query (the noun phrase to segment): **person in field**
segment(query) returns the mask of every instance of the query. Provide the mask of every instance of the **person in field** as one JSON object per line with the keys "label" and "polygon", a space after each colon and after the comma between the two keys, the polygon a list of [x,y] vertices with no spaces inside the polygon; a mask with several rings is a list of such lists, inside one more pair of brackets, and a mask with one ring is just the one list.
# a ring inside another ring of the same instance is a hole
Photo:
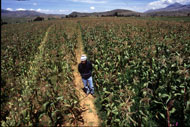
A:
{"label": "person in field", "polygon": [[94,89],[92,77],[92,64],[91,64],[89,60],[88,62],[86,55],[82,55],[81,58],[81,62],[78,66],[78,71],[80,72],[84,86],[84,90],[88,96],[88,94],[94,95]]}

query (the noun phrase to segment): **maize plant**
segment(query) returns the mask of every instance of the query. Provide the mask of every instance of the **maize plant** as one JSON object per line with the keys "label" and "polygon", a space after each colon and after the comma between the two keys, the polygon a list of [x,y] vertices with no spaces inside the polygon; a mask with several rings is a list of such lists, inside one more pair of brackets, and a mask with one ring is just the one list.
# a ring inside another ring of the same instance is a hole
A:
{"label": "maize plant", "polygon": [[[5,39],[5,34],[2,38],[3,45],[2,48],[2,60],[3,66],[2,73],[3,85],[1,97],[3,97],[2,110],[1,125],[4,126],[59,126],[69,124],[77,125],[79,122],[83,122],[83,118],[81,117],[82,109],[79,104],[79,100],[76,91],[73,86],[73,76],[71,66],[76,63],[75,53],[74,51],[76,47],[77,43],[76,39],[78,35],[75,33],[68,36],[66,32],[66,27],[69,22],[57,21],[56,24],[52,22],[48,22],[32,24],[30,23],[23,25],[26,27],[16,26],[18,27],[12,26],[10,29],[9,26],[3,26],[3,34],[9,33]],[[15,32],[17,27],[23,32],[17,33],[12,32],[11,29],[15,28]],[[13,45],[11,44],[15,36],[18,42]],[[12,35],[14,35],[13,39],[11,40]],[[21,46],[19,51],[17,48]],[[46,38],[45,40],[44,35]]]}
{"label": "maize plant", "polygon": [[94,80],[96,83],[96,91],[99,96],[96,102],[101,116],[103,120],[102,125],[105,126],[171,126],[190,126],[190,110],[189,106],[190,102],[190,71],[190,24],[188,23],[183,24],[178,22],[172,22],[141,20],[118,18],[113,19],[109,18],[104,18],[104,20],[97,21],[97,19],[80,20],[79,24],[81,29],[83,42],[85,51],[92,62],[94,67]]}

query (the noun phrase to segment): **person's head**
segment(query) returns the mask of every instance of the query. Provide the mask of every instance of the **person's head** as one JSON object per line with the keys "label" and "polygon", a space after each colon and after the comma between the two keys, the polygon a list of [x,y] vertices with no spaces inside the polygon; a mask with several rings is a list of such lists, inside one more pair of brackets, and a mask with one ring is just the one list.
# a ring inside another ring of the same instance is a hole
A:
{"label": "person's head", "polygon": [[81,58],[81,63],[84,64],[85,64],[87,59],[86,55],[82,55]]}

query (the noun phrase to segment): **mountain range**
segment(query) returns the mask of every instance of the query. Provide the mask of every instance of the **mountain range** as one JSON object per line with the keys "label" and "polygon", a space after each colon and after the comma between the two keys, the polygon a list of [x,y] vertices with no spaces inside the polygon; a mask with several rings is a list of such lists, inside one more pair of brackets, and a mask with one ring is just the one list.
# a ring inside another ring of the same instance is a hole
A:
{"label": "mountain range", "polygon": [[67,16],[70,17],[80,17],[95,16],[99,17],[112,16],[140,16],[141,14],[142,13],[132,11],[130,10],[119,9],[115,9],[115,10],[103,12],[86,13],[77,12],[73,12]]}
{"label": "mountain range", "polygon": [[118,9],[110,11],[102,12],[85,13],[79,12],[73,12],[66,16],[66,15],[62,14],[50,14],[38,13],[40,12],[25,10],[27,11],[15,11],[1,10],[1,18],[9,17],[14,18],[21,18],[26,17],[24,18],[30,17],[30,18],[39,16],[47,18],[53,17],[54,18],[61,18],[67,16],[65,17],[81,17],[96,16],[100,17],[109,16],[190,16],[190,4],[186,5],[184,5],[177,3],[175,3],[163,8],[153,10],[149,10],[143,13],[132,11],[130,10]]}
{"label": "mountain range", "polygon": [[20,18],[24,18],[22,17],[26,18],[30,18],[39,16],[47,18],[51,18],[49,17],[54,18],[65,17],[65,14],[51,14],[39,13],[41,12],[27,10],[23,11],[10,11],[2,9],[1,12],[1,17],[5,17]]}
{"label": "mountain range", "polygon": [[173,4],[172,4],[164,8],[157,9],[153,10],[149,10],[144,13],[145,14],[148,16],[189,16],[190,14],[190,4],[184,5],[183,5],[179,3],[175,3]]}

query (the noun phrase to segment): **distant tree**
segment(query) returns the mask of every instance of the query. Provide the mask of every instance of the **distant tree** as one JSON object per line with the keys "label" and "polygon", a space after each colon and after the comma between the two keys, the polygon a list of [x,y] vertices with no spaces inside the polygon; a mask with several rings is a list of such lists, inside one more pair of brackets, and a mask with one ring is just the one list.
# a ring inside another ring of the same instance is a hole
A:
{"label": "distant tree", "polygon": [[115,12],[113,16],[118,16],[118,12]]}
{"label": "distant tree", "polygon": [[69,15],[69,17],[74,18],[78,17],[77,14],[73,14]]}
{"label": "distant tree", "polygon": [[51,17],[49,17],[48,20],[55,20],[57,18]]}
{"label": "distant tree", "polygon": [[118,17],[123,17],[123,15],[121,14],[119,14]]}
{"label": "distant tree", "polygon": [[28,20],[28,22],[32,22],[32,20]]}
{"label": "distant tree", "polygon": [[36,21],[43,21],[45,19],[42,17],[37,17],[33,20]]}
{"label": "distant tree", "polygon": [[69,18],[69,15],[66,15],[66,18]]}
{"label": "distant tree", "polygon": [[190,13],[188,13],[187,16],[190,16]]}
{"label": "distant tree", "polygon": [[159,15],[155,13],[156,14],[152,14],[151,17],[153,18]]}
{"label": "distant tree", "polygon": [[9,23],[5,22],[1,19],[1,25],[7,24]]}

